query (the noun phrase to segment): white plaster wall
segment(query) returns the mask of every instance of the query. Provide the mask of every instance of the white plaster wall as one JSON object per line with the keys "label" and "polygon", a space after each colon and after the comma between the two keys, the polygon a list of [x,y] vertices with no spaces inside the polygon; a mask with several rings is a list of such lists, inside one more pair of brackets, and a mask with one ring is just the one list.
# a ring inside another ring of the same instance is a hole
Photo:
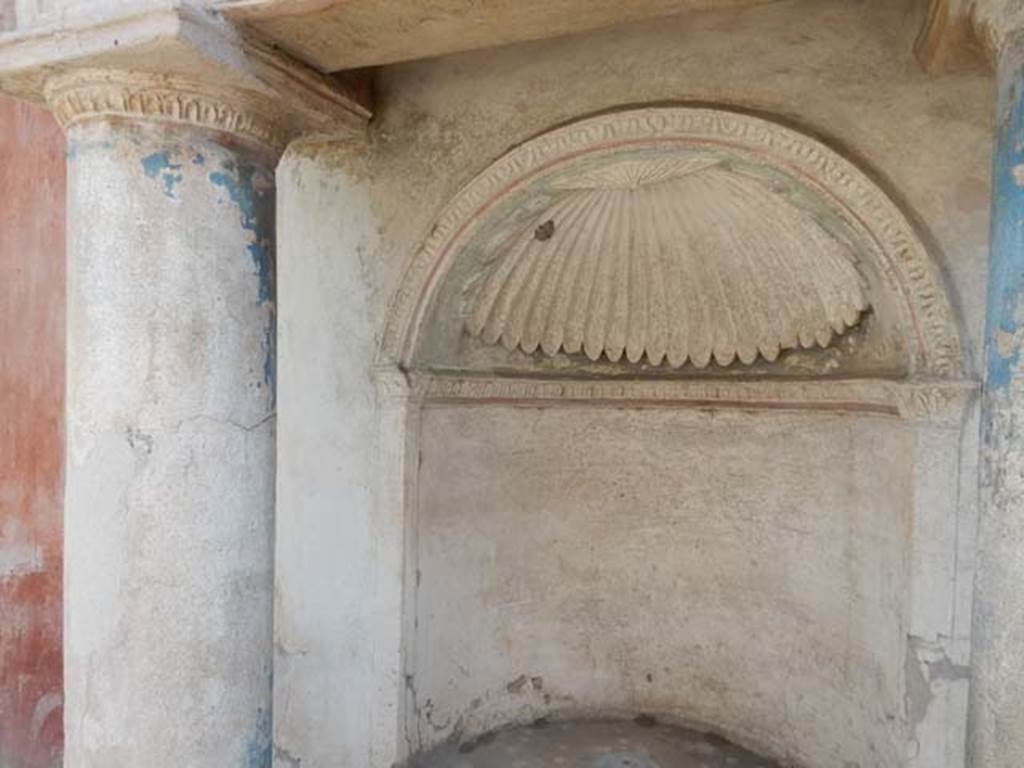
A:
{"label": "white plaster wall", "polygon": [[905,425],[892,419],[857,416],[590,407],[541,408],[430,406],[424,411],[418,487],[416,625],[413,643],[416,707],[409,717],[414,739],[428,746],[460,732],[468,737],[511,722],[525,722],[550,714],[652,713],[710,727],[765,754],[820,768],[896,766],[903,753],[901,684],[904,655],[913,437]]}
{"label": "white plaster wall", "polygon": [[[983,70],[936,78],[923,74],[911,51],[926,5],[918,0],[783,0],[763,7],[685,15],[572,37],[477,52],[386,68],[379,77],[378,110],[367,148],[325,143],[293,147],[280,169],[280,395],[277,580],[277,640],[300,651],[301,660],[277,664],[275,714],[280,765],[382,767],[406,748],[396,709],[403,685],[393,659],[401,631],[384,609],[400,599],[403,555],[401,466],[383,459],[406,439],[401,415],[384,429],[371,375],[390,296],[441,207],[461,186],[507,149],[556,125],[594,112],[642,103],[713,102],[761,112],[824,139],[877,179],[917,225],[945,274],[963,323],[969,369],[974,372],[983,318],[992,101],[990,76]],[[976,454],[953,430],[920,449],[923,464],[908,470],[925,493],[915,493],[912,562],[929,564],[908,591],[925,596],[936,583],[961,595],[957,615],[968,612]],[[915,662],[924,675],[923,701],[962,699],[964,680],[944,672],[965,662],[964,622],[941,606],[912,610],[914,644],[929,659]],[[958,744],[939,747],[931,736],[915,763],[930,768],[936,750],[957,756]],[[951,732],[943,713],[928,716],[909,708],[934,735]],[[891,662],[890,652],[874,649],[871,663]],[[823,736],[807,742],[827,751],[834,742]],[[368,588],[379,615],[359,602]],[[375,684],[357,694],[361,679]],[[860,707],[860,694],[846,706]]]}

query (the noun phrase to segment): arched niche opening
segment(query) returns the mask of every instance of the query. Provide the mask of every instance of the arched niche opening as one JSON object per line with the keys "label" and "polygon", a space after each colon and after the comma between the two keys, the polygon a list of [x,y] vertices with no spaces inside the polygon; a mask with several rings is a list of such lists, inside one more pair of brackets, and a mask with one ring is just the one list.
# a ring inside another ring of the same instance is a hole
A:
{"label": "arched niche opening", "polygon": [[404,660],[407,689],[404,728],[413,752],[541,718],[634,717],[639,713],[715,731],[767,757],[817,768],[922,766],[921,729],[960,733],[965,719],[961,701],[922,694],[919,678],[929,653],[962,653],[964,635],[957,497],[960,426],[973,385],[963,381],[957,328],[937,271],[909,221],[879,187],[846,159],[813,138],[762,118],[717,109],[677,107],[630,110],[586,119],[539,136],[514,149],[474,179],[446,206],[396,295],[382,349],[383,367],[398,366],[411,380],[414,407],[409,452]]}

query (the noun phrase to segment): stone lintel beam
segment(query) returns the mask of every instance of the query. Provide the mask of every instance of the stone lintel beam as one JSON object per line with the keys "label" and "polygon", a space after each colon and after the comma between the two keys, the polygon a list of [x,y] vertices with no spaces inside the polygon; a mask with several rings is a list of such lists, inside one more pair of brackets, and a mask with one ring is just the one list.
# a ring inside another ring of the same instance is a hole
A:
{"label": "stone lintel beam", "polygon": [[90,23],[79,21],[73,26],[50,26],[20,30],[0,37],[0,90],[24,99],[47,103],[65,127],[91,116],[121,117],[192,124],[236,134],[280,153],[291,139],[304,135],[361,134],[371,114],[357,90],[339,78],[323,74],[281,53],[269,44],[240,32],[216,13],[179,3],[132,17],[98,18]]}

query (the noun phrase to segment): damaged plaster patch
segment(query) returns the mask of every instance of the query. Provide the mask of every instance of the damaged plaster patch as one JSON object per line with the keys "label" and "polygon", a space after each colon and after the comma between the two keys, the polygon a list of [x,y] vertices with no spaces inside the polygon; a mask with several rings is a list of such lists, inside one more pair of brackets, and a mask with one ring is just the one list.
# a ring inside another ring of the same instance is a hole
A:
{"label": "damaged plaster patch", "polygon": [[970,675],[969,667],[954,663],[949,657],[944,647],[939,643],[927,641],[917,637],[910,637],[907,646],[906,673],[906,692],[908,712],[915,727],[924,721],[938,689],[942,686],[969,679]]}
{"label": "damaged plaster patch", "polygon": [[51,692],[43,695],[37,702],[34,708],[31,723],[31,731],[33,739],[38,739],[42,731],[44,726],[54,713],[57,713],[63,705],[63,696],[59,693]]}
{"label": "damaged plaster patch", "polygon": [[1014,342],[1015,338],[1014,334],[1001,329],[997,329],[994,334],[994,341],[998,354],[1005,359],[1009,358],[1013,355],[1015,346]]}
{"label": "damaged plaster patch", "polygon": [[1012,174],[1014,178],[1015,183],[1019,186],[1024,186],[1024,164],[1018,164],[1012,168]]}
{"label": "damaged plaster patch", "polygon": [[37,572],[43,567],[41,550],[39,546],[24,545],[0,548],[0,580]]}

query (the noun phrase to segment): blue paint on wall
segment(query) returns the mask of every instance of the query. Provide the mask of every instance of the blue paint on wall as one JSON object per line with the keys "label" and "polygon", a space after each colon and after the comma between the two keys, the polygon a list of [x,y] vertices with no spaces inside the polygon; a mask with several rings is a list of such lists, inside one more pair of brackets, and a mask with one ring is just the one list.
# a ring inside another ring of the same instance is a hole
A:
{"label": "blue paint on wall", "polygon": [[257,168],[226,161],[221,163],[222,170],[211,171],[208,177],[211,183],[225,191],[230,199],[238,208],[242,228],[251,234],[251,241],[247,248],[257,275],[257,302],[269,306],[268,322],[264,332],[264,354],[263,381],[275,398],[276,358],[276,330],[273,300],[275,295],[274,200],[272,183],[261,176]]}
{"label": "blue paint on wall", "polygon": [[175,185],[181,182],[183,178],[182,174],[177,172],[182,168],[181,163],[171,163],[169,152],[165,151],[150,154],[142,158],[141,162],[146,176],[152,179],[160,178],[164,188],[164,194],[172,200],[175,196],[174,191]]}
{"label": "blue paint on wall", "polygon": [[196,153],[192,160],[193,165],[205,165],[205,156],[201,153]]}
{"label": "blue paint on wall", "polygon": [[1024,316],[1018,317],[1018,311],[1024,312],[1024,71],[1018,68],[1013,71],[1001,73],[993,177],[993,200],[986,319],[986,351],[985,384],[987,390],[994,393],[1005,390],[1020,370],[1020,343],[1018,339],[1018,328]]}

